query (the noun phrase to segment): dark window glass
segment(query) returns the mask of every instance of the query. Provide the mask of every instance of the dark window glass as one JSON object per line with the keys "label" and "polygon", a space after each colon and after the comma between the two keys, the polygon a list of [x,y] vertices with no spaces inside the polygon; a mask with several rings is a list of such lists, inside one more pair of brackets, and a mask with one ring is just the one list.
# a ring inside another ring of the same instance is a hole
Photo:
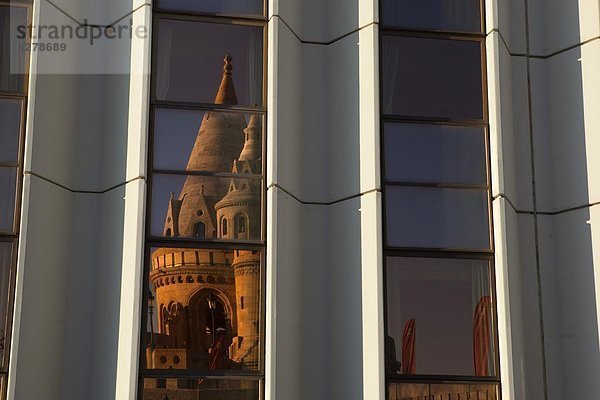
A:
{"label": "dark window glass", "polygon": [[387,303],[387,353],[396,357],[388,357],[388,372],[400,374],[416,374],[486,376],[494,375],[494,360],[493,309],[490,286],[489,265],[487,261],[479,260],[387,257],[386,261]]}
{"label": "dark window glass", "polygon": [[21,120],[22,101],[12,99],[0,98],[0,162],[13,163],[18,163]]}
{"label": "dark window glass", "polygon": [[13,245],[9,242],[0,242],[0,325],[0,351],[0,362],[4,367],[8,355],[5,351],[9,344],[7,340],[9,334],[7,320],[8,320],[9,304],[9,290],[13,257]]}
{"label": "dark window glass", "polygon": [[0,167],[0,231],[7,232],[14,232],[14,219],[17,172],[16,168],[10,168]]}
{"label": "dark window glass", "polygon": [[[201,238],[205,238],[206,232],[206,227],[205,223],[201,222],[199,222],[195,224],[194,231],[194,237]],[[165,235],[168,236],[170,235]]]}
{"label": "dark window glass", "polygon": [[419,117],[435,117],[461,119],[483,119],[483,98],[482,91],[481,46],[480,41],[435,39],[392,36],[387,36],[383,38],[382,81],[384,114],[389,114]]}
{"label": "dark window glass", "polygon": [[392,383],[388,386],[389,394],[389,400],[486,400],[498,400],[498,384],[461,383],[451,384],[425,384],[403,383]]}
{"label": "dark window glass", "polygon": [[[149,282],[153,300],[148,311],[146,363],[147,369],[181,369],[198,371],[217,370],[258,370],[260,353],[260,309],[261,253],[244,250],[230,250],[179,248],[154,248],[151,252]],[[241,295],[245,298],[244,311],[237,310],[237,300]]]}
{"label": "dark window glass", "polygon": [[490,248],[490,241],[488,207],[488,192],[484,190],[394,186],[386,186],[386,211],[387,245],[397,247],[412,247],[454,249],[467,249],[482,250]]}
{"label": "dark window glass", "polygon": [[[156,61],[156,98],[161,100],[253,106],[262,105],[263,43],[263,27],[161,19],[158,24],[157,50],[160,55]],[[230,56],[224,66],[224,58]]]}
{"label": "dark window glass", "polygon": [[239,16],[258,17],[263,17],[263,0],[175,0],[159,0],[158,4],[160,9],[198,12],[210,14]]}
{"label": "dark window glass", "polygon": [[153,165],[155,169],[162,170],[228,172],[233,172],[234,166],[238,173],[255,174],[261,175],[262,171],[262,146],[263,116],[256,114],[243,114],[226,112],[165,109],[157,109],[155,113]]}
{"label": "dark window glass", "polygon": [[481,32],[481,0],[382,0],[382,21],[385,26],[413,29],[471,32]]}
{"label": "dark window glass", "polygon": [[205,239],[236,240],[233,230],[220,225],[228,219],[232,221],[238,212],[242,212],[249,217],[249,230],[248,239],[255,240],[261,240],[261,205],[262,183],[261,179],[237,178],[219,178],[207,176],[189,175],[176,175],[154,174],[152,181],[152,211],[151,232],[152,236],[166,236],[170,232],[172,237],[191,238],[196,237],[194,230],[196,223],[201,222],[205,224]]}
{"label": "dark window glass", "polygon": [[228,233],[228,222],[227,218],[223,217],[221,220],[221,231],[223,236],[226,236]]}
{"label": "dark window glass", "polygon": [[246,217],[242,214],[238,214],[236,217],[236,228],[238,233],[241,234],[246,233]]}
{"label": "dark window glass", "polygon": [[467,184],[486,185],[486,164],[485,129],[477,127],[463,127],[439,125],[419,124],[384,123],[385,173],[387,181],[405,182]]}
{"label": "dark window glass", "polygon": [[20,39],[19,28],[27,26],[27,9],[24,7],[12,6],[14,7],[0,6],[0,90],[4,91],[24,93],[26,89],[24,76],[27,69],[27,62],[28,58],[24,52],[26,39]]}

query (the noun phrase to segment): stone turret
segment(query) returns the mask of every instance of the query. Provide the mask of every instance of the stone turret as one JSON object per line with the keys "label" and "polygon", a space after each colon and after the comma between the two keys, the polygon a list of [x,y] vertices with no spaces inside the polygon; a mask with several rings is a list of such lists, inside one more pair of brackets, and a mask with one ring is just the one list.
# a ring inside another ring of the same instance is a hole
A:
{"label": "stone turret", "polygon": [[[259,348],[260,282],[260,253],[255,251],[235,250],[232,266],[234,270],[237,307],[237,319],[238,335],[233,341],[231,347],[231,354],[234,361],[248,368],[254,369],[258,367]],[[215,205],[220,238],[243,240],[261,240],[261,180],[245,178],[231,178],[229,186],[229,190],[226,196]],[[239,157],[234,163],[232,173],[241,175],[260,174],[262,166],[261,151],[261,129],[259,116],[253,115],[250,120],[248,127],[244,130],[245,136],[245,143]],[[224,223],[228,228],[224,230]]]}
{"label": "stone turret", "polygon": [[[232,178],[229,183],[228,192],[215,206],[217,215],[218,237],[225,239],[248,239],[259,240],[261,236],[261,206],[260,201],[261,181],[256,179],[242,178]],[[261,151],[261,129],[259,116],[253,114],[247,127],[244,131],[245,139],[243,148],[238,158],[233,164],[232,173],[243,175],[260,175],[262,166]]]}

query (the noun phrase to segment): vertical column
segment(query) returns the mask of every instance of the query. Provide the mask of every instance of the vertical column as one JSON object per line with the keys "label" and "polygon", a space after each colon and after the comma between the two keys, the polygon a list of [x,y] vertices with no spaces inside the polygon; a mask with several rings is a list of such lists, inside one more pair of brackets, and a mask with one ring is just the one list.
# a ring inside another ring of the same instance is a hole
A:
{"label": "vertical column", "polygon": [[363,399],[385,398],[384,339],[385,335],[384,312],[383,265],[382,246],[383,241],[382,230],[382,220],[380,131],[379,16],[379,0],[359,2],[359,24],[362,28],[359,33],[359,99],[360,159],[361,189],[362,195],[360,204],[361,222],[361,253],[363,350]]}
{"label": "vertical column", "polygon": [[268,137],[273,148],[269,190],[272,201],[272,248],[268,254],[274,258],[272,311],[275,318],[272,322],[272,380],[267,379],[267,398],[379,398],[383,396],[382,301],[376,294],[381,290],[381,238],[377,217],[380,212],[379,193],[379,155],[377,55],[377,3],[373,1],[285,1],[274,2],[271,19],[272,27],[273,65],[270,116],[273,120]]}

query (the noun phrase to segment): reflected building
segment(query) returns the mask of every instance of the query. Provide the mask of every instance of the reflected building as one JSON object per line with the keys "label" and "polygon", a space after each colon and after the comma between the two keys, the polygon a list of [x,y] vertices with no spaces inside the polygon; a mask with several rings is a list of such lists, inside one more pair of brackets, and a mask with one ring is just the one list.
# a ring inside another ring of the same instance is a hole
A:
{"label": "reflected building", "polygon": [[418,383],[407,383],[403,384],[397,383],[391,383],[389,387],[389,395],[388,400],[498,400],[498,393],[497,388],[494,384],[471,383],[436,383],[432,384]]}
{"label": "reflected building", "polygon": [[[151,254],[149,282],[156,314],[149,316],[150,323],[146,354],[147,369],[185,369],[197,371],[216,370],[258,370],[260,353],[260,274],[261,252],[235,249],[155,248]],[[186,167],[188,175],[178,196],[172,193],[168,206],[163,233],[165,237],[222,240],[245,240],[261,236],[261,180],[248,176],[262,173],[262,128],[260,118],[253,115],[248,122],[241,114],[222,112],[206,112],[204,116]],[[170,379],[145,379],[144,398],[151,399],[168,393],[170,399],[212,399],[211,392],[221,399],[253,399],[256,395],[255,382],[233,381],[210,381],[168,378]],[[228,55],[224,61],[223,77],[215,99],[215,104],[236,105],[237,99],[232,77],[232,59]],[[228,179],[215,179],[211,171],[231,171]]]}

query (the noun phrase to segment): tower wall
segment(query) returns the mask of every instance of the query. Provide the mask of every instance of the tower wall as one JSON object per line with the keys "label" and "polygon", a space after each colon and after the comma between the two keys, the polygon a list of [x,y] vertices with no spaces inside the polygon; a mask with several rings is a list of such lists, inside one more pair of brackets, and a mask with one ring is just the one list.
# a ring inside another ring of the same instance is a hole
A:
{"label": "tower wall", "polygon": [[232,345],[232,357],[236,362],[241,363],[245,367],[254,369],[258,368],[258,364],[260,352],[259,342],[260,338],[260,285],[261,281],[260,268],[260,253],[251,251],[235,251],[233,266],[235,278],[235,286],[236,290],[238,338]]}

